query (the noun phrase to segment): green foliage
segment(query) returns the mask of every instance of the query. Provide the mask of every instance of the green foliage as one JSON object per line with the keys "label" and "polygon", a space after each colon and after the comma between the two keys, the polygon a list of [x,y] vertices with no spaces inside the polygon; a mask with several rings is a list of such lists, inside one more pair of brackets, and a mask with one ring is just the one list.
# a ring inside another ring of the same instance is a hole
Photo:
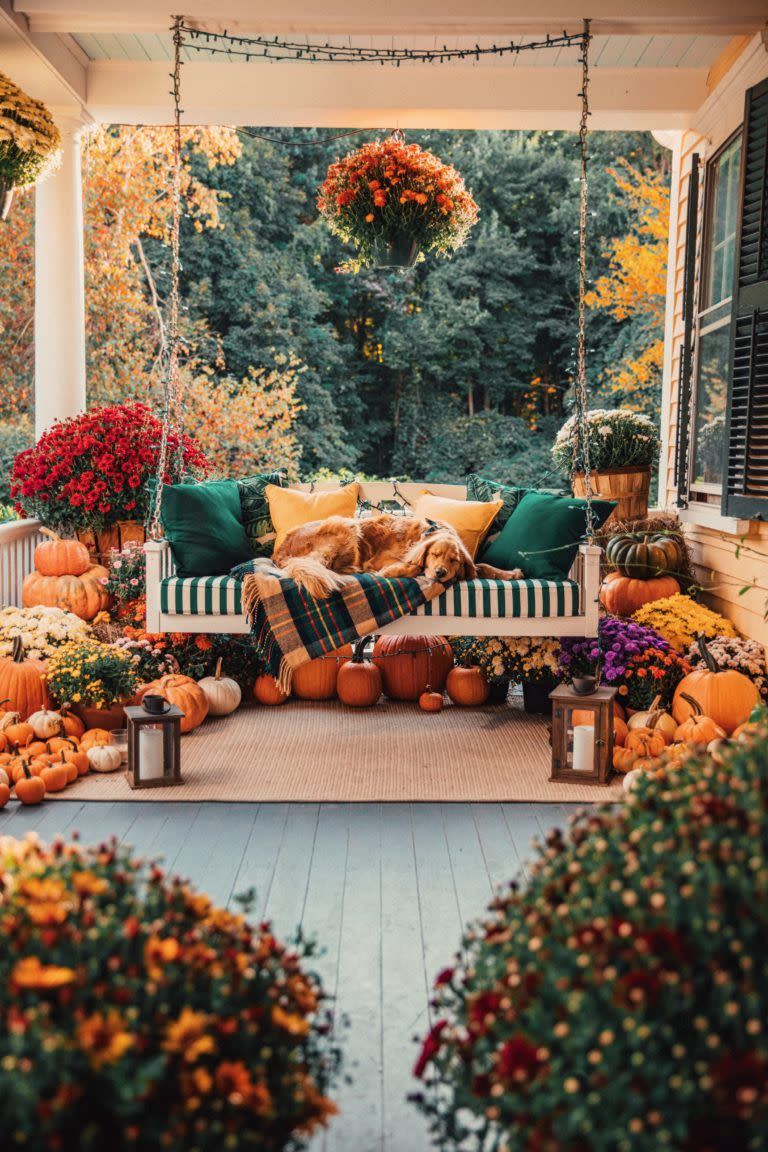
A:
{"label": "green foliage", "polygon": [[28,416],[23,415],[13,420],[9,419],[0,421],[0,506],[12,505],[10,483],[14,459],[18,453],[32,446],[34,442],[34,435],[32,423]]}
{"label": "green foliage", "polygon": [[452,1152],[588,1149],[592,1152],[656,1152],[660,1149],[757,1152],[768,1147],[768,1113],[765,1090],[768,1049],[765,1026],[768,1009],[768,814],[764,800],[768,779],[768,743],[764,710],[750,745],[734,745],[718,760],[699,756],[679,766],[641,776],[628,803],[582,814],[566,837],[554,831],[531,869],[525,888],[500,895],[488,920],[466,932],[455,967],[442,971],[436,983],[435,1023],[415,1069],[429,1081],[419,1099],[442,1149]]}

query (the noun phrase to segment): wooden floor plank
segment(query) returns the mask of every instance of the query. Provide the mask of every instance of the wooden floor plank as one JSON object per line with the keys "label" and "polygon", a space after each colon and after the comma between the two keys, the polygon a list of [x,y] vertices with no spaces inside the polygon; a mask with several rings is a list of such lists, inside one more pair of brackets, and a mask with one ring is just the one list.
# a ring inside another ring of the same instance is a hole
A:
{"label": "wooden floor plank", "polygon": [[533,840],[542,840],[542,830],[536,814],[537,805],[522,803],[502,804],[502,810],[509,828],[511,836],[521,862],[521,877],[527,877],[528,873],[527,867],[534,858]]}
{"label": "wooden floor plank", "polygon": [[49,804],[44,803],[36,806],[25,806],[12,800],[0,813],[0,835],[9,835],[20,838],[24,836],[30,831],[34,831],[43,841],[48,842],[59,834],[64,834],[82,809],[82,804],[74,801]]}
{"label": "wooden floor plank", "polygon": [[514,843],[510,834],[509,825],[499,804],[479,804],[472,806],[471,811],[473,816],[490,882],[494,890],[507,885],[518,876],[520,868],[520,860]]}
{"label": "wooden floor plank", "polygon": [[114,836],[119,840],[132,825],[136,819],[137,813],[132,803],[98,803],[91,805],[83,802],[79,814],[69,823],[68,833],[77,832],[83,846],[93,846],[106,842]]}
{"label": "wooden floor plank", "polygon": [[428,995],[438,971],[450,963],[454,950],[459,944],[463,925],[451,869],[451,864],[440,805],[418,804],[411,807],[413,849],[417,879],[418,914],[421,926],[425,989]]}
{"label": "wooden floor plank", "polygon": [[276,863],[263,914],[273,922],[278,933],[284,937],[293,937],[301,923],[311,868],[319,815],[319,806],[314,804],[290,805],[282,842]]}
{"label": "wooden floor plank", "polygon": [[463,926],[482,914],[493,894],[480,843],[470,807],[466,805],[447,804],[442,806],[442,812],[445,835],[451,862],[451,868]]}
{"label": "wooden floor plank", "polygon": [[225,906],[230,899],[242,858],[250,837],[259,806],[255,804],[219,804],[216,808],[223,809],[215,838],[205,866],[196,873],[196,884],[217,904]]}
{"label": "wooden floor plank", "polygon": [[290,806],[286,804],[263,804],[256,815],[240,866],[234,879],[230,899],[251,889],[256,893],[253,914],[256,919],[263,918],[277,861],[283,840]]}

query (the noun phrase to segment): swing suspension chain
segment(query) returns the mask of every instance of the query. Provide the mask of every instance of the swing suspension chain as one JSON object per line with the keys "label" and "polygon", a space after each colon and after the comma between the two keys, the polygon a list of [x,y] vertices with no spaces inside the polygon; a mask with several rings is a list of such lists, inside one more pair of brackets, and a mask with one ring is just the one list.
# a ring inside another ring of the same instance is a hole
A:
{"label": "swing suspension chain", "polygon": [[595,528],[592,504],[592,492],[590,458],[587,379],[586,314],[587,229],[588,223],[588,147],[589,89],[590,77],[589,72],[590,20],[585,19],[581,61],[582,66],[581,111],[579,130],[580,188],[578,257],[578,315],[577,362],[575,388],[575,435],[573,441],[573,473],[583,472],[586,513],[586,536],[589,543],[594,543]]}

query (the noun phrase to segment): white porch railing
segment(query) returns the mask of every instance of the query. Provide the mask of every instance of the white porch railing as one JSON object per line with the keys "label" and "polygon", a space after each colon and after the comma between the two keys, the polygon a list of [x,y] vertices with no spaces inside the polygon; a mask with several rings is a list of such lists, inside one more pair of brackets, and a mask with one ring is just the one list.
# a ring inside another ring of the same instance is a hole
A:
{"label": "white porch railing", "polygon": [[9,606],[22,606],[22,584],[26,575],[33,570],[34,548],[45,538],[40,532],[40,523],[35,519],[27,519],[0,524],[0,607]]}

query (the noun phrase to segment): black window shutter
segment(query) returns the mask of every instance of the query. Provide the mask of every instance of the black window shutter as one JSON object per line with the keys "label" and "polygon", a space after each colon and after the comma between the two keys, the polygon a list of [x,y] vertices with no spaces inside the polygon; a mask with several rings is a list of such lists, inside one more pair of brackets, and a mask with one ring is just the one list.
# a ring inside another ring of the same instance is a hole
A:
{"label": "black window shutter", "polygon": [[677,507],[688,507],[688,463],[691,423],[691,389],[692,373],[698,218],[699,174],[699,154],[693,153],[688,185],[683,292],[683,309],[684,331],[679,361],[677,433],[675,447],[675,470],[677,489]]}
{"label": "black window shutter", "polygon": [[744,123],[739,232],[737,237],[726,436],[727,453],[723,499],[723,513],[743,519],[768,519],[768,79],[747,91]]}

